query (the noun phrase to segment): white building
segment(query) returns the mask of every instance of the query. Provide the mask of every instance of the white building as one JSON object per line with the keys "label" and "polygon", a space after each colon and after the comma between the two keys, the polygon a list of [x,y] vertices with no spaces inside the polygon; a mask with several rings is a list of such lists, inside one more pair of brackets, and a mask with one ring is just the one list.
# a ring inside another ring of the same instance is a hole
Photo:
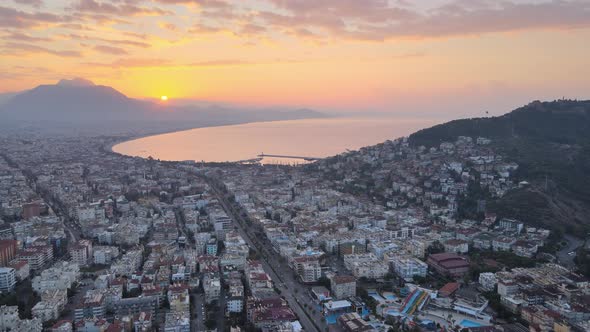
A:
{"label": "white building", "polygon": [[221,289],[221,283],[219,279],[220,278],[206,276],[203,282],[203,286],[205,294],[205,299],[207,303],[210,303],[215,300],[219,299],[219,297]]}
{"label": "white building", "polygon": [[65,290],[72,287],[73,283],[78,281],[80,276],[79,264],[67,262],[61,262],[56,264],[52,267],[43,271],[40,275],[33,278],[32,283],[33,290],[38,293],[48,290],[58,289]]}
{"label": "white building", "polygon": [[64,309],[67,303],[67,290],[48,290],[41,293],[41,301],[36,304],[32,309],[32,313],[33,317],[41,319],[44,322],[51,320],[57,320]]}
{"label": "white building", "polygon": [[343,276],[335,276],[331,278],[331,288],[333,295],[336,299],[342,299],[350,297],[356,296],[356,278],[352,276],[347,276],[341,275]]}
{"label": "white building", "polygon": [[321,267],[317,258],[311,257],[306,257],[304,256],[295,258],[293,263],[294,269],[300,278],[303,283],[312,283],[317,281],[321,276]]}
{"label": "white building", "polygon": [[376,279],[384,277],[389,271],[387,263],[378,259],[372,252],[367,254],[362,254],[344,255],[344,264],[347,269],[351,271],[354,276],[358,278],[364,277],[370,279]]}
{"label": "white building", "polygon": [[93,254],[93,258],[94,264],[98,264],[105,265],[111,264],[112,261],[117,258],[119,254],[119,250],[117,247],[105,246],[94,247]]}
{"label": "white building", "polygon": [[188,312],[171,312],[166,314],[164,329],[165,332],[190,332],[190,317]]}
{"label": "white building", "polygon": [[0,292],[4,293],[13,291],[16,284],[16,278],[15,269],[7,267],[1,267],[0,270]]}
{"label": "white building", "polygon": [[488,272],[484,273],[479,274],[479,282],[482,288],[487,291],[493,291],[497,283],[497,279],[494,273]]}
{"label": "white building", "polygon": [[33,318],[32,320],[20,320],[18,313],[18,306],[0,306],[0,331],[5,331],[34,332],[42,332],[42,324],[41,320],[37,318]]}
{"label": "white building", "polygon": [[411,280],[415,276],[425,277],[427,273],[428,267],[426,263],[418,259],[413,257],[399,256],[395,256],[391,258],[391,262],[393,269],[397,275],[406,280]]}
{"label": "white building", "polygon": [[81,240],[75,244],[71,246],[69,251],[71,259],[71,261],[81,266],[85,266],[93,261],[93,248],[91,240]]}
{"label": "white building", "polygon": [[493,239],[492,244],[493,251],[510,251],[512,246],[516,241],[516,239],[514,238],[502,236],[503,237],[498,237]]}

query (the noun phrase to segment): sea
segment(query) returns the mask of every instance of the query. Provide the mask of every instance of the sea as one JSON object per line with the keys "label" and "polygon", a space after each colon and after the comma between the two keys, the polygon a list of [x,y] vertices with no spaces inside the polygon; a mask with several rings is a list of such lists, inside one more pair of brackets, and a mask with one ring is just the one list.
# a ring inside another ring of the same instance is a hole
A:
{"label": "sea", "polygon": [[430,127],[438,122],[434,120],[399,118],[378,116],[380,117],[347,117],[278,121],[249,123],[243,124],[200,128],[139,138],[113,145],[113,151],[125,155],[172,161],[221,162],[246,162],[256,160],[264,164],[296,164],[305,163],[316,158],[324,158],[408,135],[420,129]]}

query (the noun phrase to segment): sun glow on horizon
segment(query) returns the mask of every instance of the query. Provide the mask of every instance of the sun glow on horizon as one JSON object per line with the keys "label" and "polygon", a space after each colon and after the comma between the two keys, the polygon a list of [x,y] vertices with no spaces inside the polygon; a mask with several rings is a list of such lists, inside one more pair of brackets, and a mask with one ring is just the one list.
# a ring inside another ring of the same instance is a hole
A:
{"label": "sun glow on horizon", "polygon": [[161,101],[168,101],[168,97],[164,95],[165,96],[162,96],[160,97]]}

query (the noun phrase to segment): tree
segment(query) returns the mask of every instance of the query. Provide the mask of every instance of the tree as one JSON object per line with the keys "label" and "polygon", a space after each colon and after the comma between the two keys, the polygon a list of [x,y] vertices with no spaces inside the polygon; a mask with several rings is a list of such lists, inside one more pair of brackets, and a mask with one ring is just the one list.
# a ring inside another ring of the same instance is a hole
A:
{"label": "tree", "polygon": [[324,276],[323,276],[318,279],[318,283],[322,286],[326,287],[327,289],[331,290],[331,284],[330,279]]}
{"label": "tree", "polygon": [[428,255],[445,252],[444,251],[444,245],[437,240],[433,242],[432,243],[427,249],[427,255]]}
{"label": "tree", "polygon": [[210,330],[214,329],[216,326],[217,325],[215,320],[210,318],[205,321],[205,326]]}

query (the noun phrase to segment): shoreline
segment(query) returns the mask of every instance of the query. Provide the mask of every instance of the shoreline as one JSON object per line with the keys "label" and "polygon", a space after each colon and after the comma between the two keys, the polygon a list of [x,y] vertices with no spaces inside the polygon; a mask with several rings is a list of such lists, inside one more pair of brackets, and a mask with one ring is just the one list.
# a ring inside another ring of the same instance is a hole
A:
{"label": "shoreline", "polygon": [[[223,142],[216,150],[206,149],[198,153],[166,153],[167,148],[159,145],[152,152],[147,144],[136,144],[129,149],[127,154],[115,150],[116,146],[148,137],[161,136],[186,132],[206,128],[243,126],[260,124],[283,123],[292,125],[285,125],[287,137],[294,139],[302,138],[305,143],[310,144],[308,135],[294,137],[293,131],[287,128],[301,126],[305,128],[306,124],[298,125],[298,121],[319,121],[306,128],[312,128],[310,134],[317,135],[320,140],[325,136],[324,148],[312,148],[308,151],[299,149],[286,153],[275,153],[282,155],[304,156],[309,153],[328,158],[359,149],[409,135],[424,128],[429,128],[439,122],[433,119],[407,118],[403,117],[399,118],[393,117],[383,123],[374,117],[355,117],[350,118],[344,117],[317,117],[296,119],[251,121],[223,123],[204,124],[188,128],[179,128],[152,132],[123,135],[116,137],[104,146],[109,152],[128,157],[163,159],[163,161],[182,162],[192,161],[200,163],[235,163],[250,162],[257,159],[259,151],[277,150],[277,146],[273,147],[273,143],[264,143],[264,140],[275,141],[271,138],[265,138],[257,137],[256,132],[251,133],[261,146],[262,150],[254,151],[249,147],[239,153],[233,153],[234,159],[229,160],[233,154],[225,155],[218,152],[211,156],[211,151],[221,151],[225,149]],[[324,135],[324,131],[334,133],[340,130],[366,131],[366,135],[361,135],[356,139],[341,137],[341,143]],[[241,139],[247,141],[250,134],[244,129],[238,129]],[[284,164],[279,160],[271,158],[263,164]],[[199,132],[196,136],[205,141],[210,137]],[[343,119],[344,123],[331,123],[329,119]],[[284,163],[290,165],[308,164],[303,162]],[[172,138],[161,138],[168,141]],[[322,124],[326,119],[328,123]],[[214,133],[211,139],[215,139]],[[190,143],[182,143],[183,146]],[[278,129],[283,127],[279,124]],[[189,136],[193,134],[184,134]],[[374,120],[378,120],[376,124]]]}
{"label": "shoreline", "polygon": [[[127,157],[134,158],[139,158],[148,159],[144,157],[127,155],[113,150],[113,148],[117,145],[137,140],[148,137],[177,133],[199,129],[219,127],[234,126],[257,123],[266,123],[288,121],[315,120],[332,118],[334,117],[310,117],[312,118],[289,119],[267,120],[256,121],[236,122],[232,123],[232,122],[222,124],[204,125],[184,129],[180,128],[149,133],[139,134],[135,135],[133,134],[121,137],[102,147],[108,152]],[[184,160],[177,160],[174,162],[180,162]],[[228,163],[236,163],[232,162],[228,161]]]}

